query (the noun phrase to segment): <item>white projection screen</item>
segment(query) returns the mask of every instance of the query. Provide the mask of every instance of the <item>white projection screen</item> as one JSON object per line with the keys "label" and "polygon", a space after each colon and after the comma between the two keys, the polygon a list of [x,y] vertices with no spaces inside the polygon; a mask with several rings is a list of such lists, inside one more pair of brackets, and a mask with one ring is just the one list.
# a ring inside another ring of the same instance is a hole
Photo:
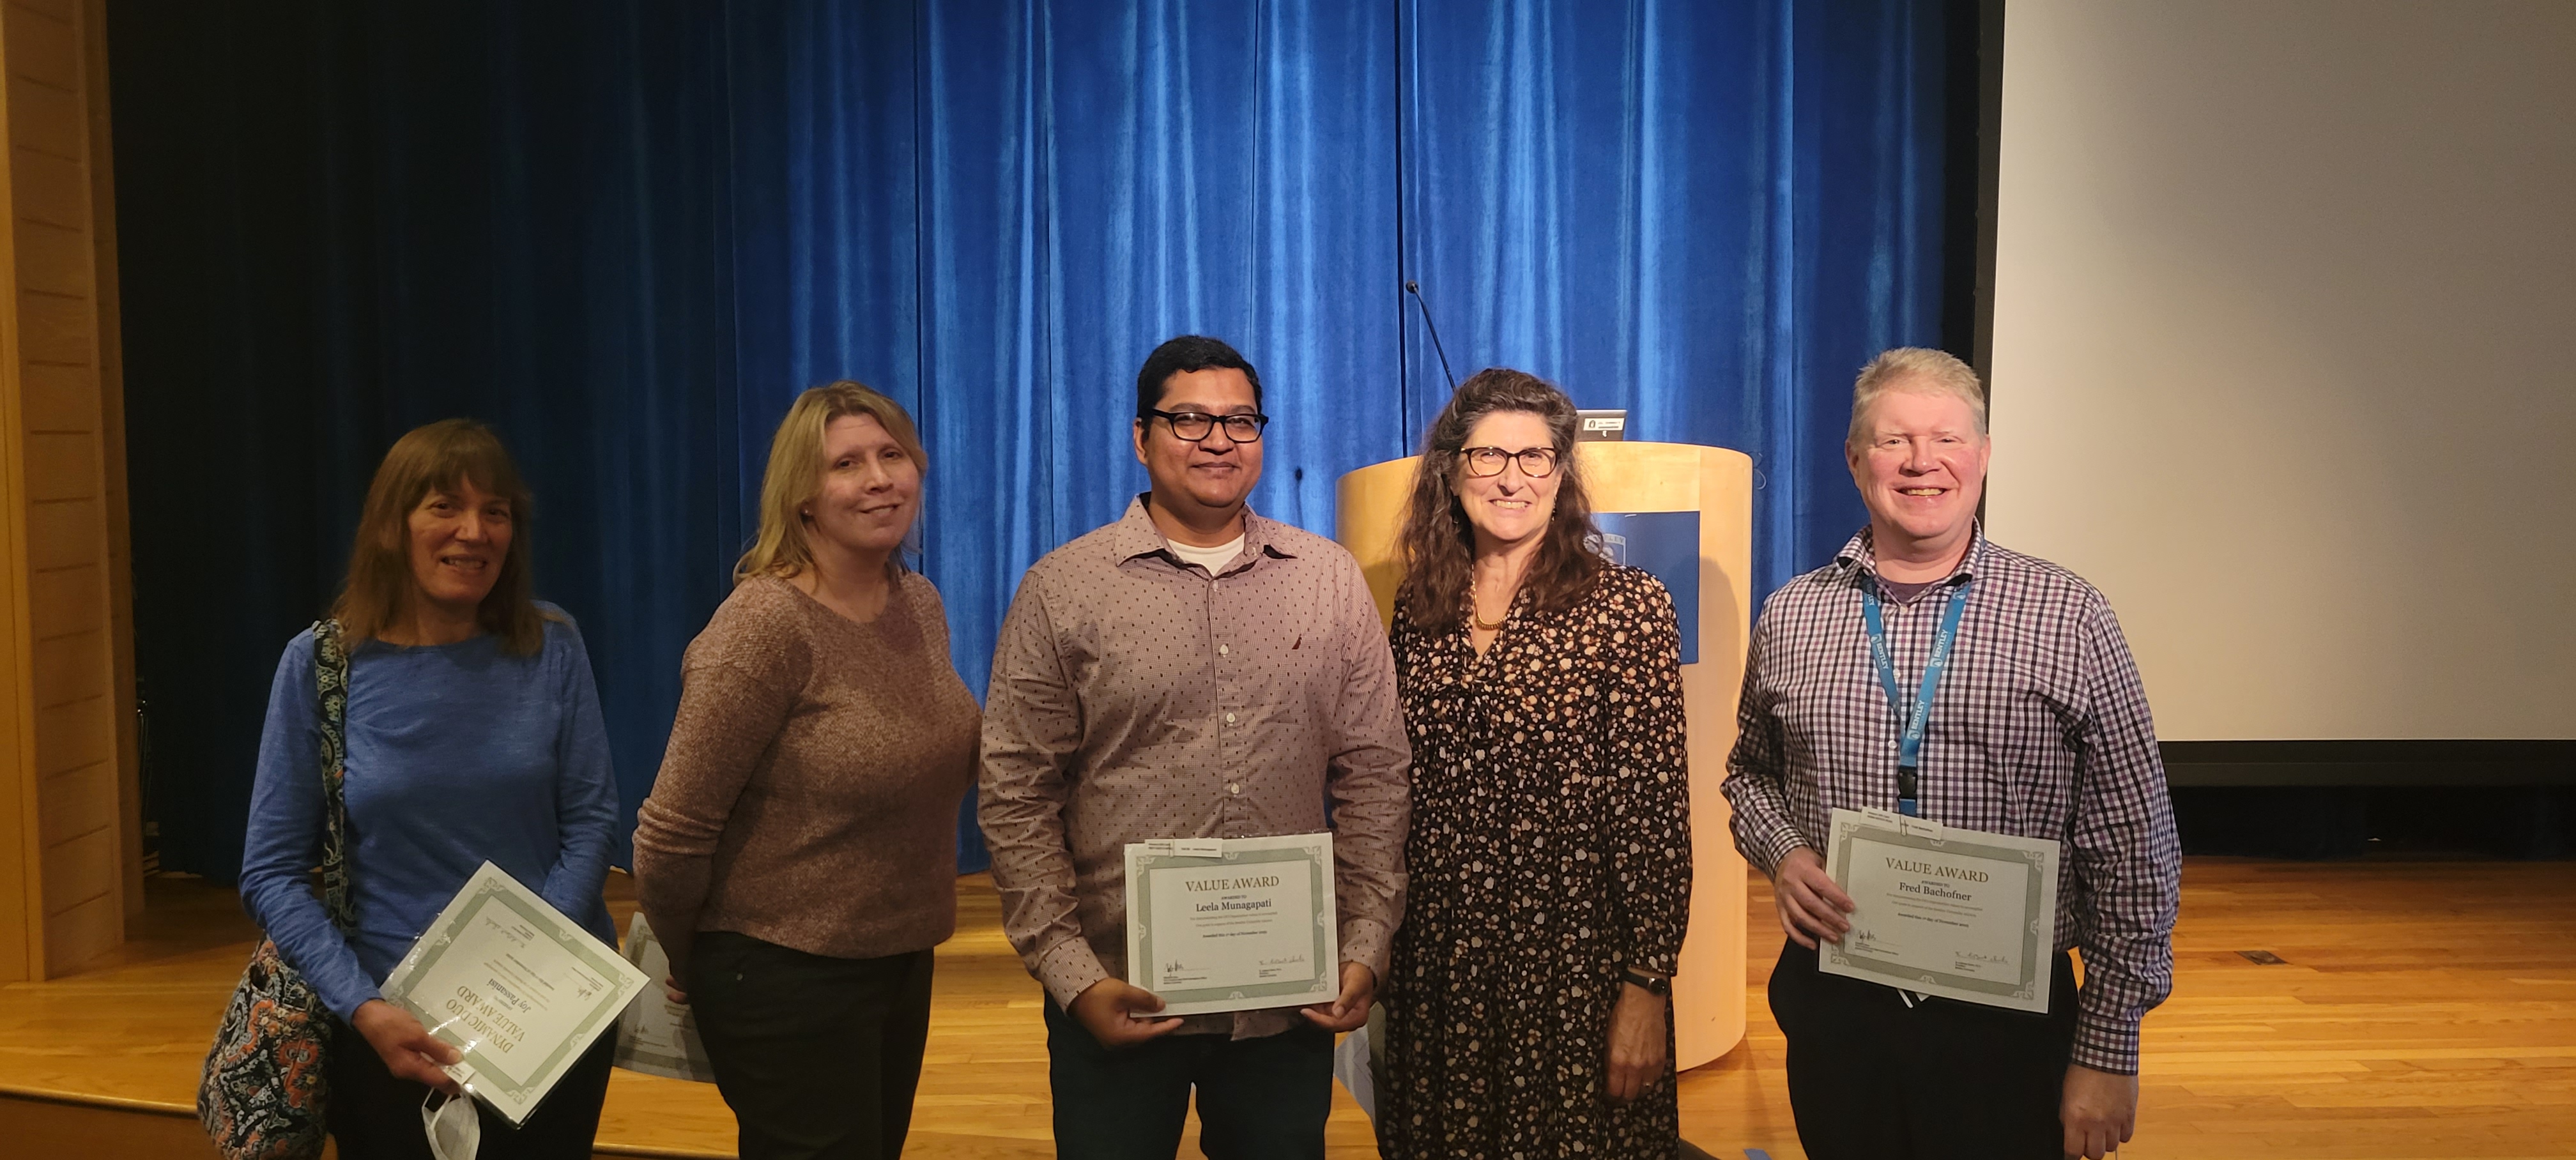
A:
{"label": "white projection screen", "polygon": [[2576,739],[2576,1],[2545,0],[2009,0],[2003,46],[1991,358],[1995,450],[1987,513],[1997,542],[2063,563],[2106,591],[2140,661],[2164,740]]}

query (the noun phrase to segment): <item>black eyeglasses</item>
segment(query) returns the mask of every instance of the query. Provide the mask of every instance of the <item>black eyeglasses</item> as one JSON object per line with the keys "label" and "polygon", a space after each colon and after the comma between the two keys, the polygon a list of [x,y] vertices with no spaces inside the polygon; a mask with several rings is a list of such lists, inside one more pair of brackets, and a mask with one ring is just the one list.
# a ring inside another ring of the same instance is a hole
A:
{"label": "black eyeglasses", "polygon": [[1148,414],[1166,420],[1176,438],[1197,443],[1209,437],[1218,425],[1222,425],[1231,441],[1237,443],[1256,443],[1270,418],[1258,413],[1217,416],[1199,412],[1170,412],[1149,409]]}
{"label": "black eyeglasses", "polygon": [[1489,446],[1463,448],[1457,453],[1465,463],[1468,475],[1479,478],[1497,476],[1503,472],[1507,463],[1517,461],[1524,476],[1532,479],[1548,477],[1555,470],[1558,458],[1555,449],[1544,447],[1530,448],[1515,452]]}

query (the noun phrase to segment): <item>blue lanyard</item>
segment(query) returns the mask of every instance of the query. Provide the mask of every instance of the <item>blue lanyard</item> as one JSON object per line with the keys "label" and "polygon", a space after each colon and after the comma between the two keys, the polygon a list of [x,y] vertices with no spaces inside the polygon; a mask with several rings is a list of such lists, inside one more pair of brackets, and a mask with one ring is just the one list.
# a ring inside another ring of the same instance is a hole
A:
{"label": "blue lanyard", "polygon": [[1919,797],[1920,755],[1931,703],[1951,655],[1971,585],[1965,581],[1952,590],[1921,679],[1920,688],[1909,709],[1901,694],[1884,626],[1882,609],[1873,577],[1863,589],[1863,617],[1880,683],[1891,705],[1901,712],[1898,763],[1898,813],[1907,816],[1920,816]]}

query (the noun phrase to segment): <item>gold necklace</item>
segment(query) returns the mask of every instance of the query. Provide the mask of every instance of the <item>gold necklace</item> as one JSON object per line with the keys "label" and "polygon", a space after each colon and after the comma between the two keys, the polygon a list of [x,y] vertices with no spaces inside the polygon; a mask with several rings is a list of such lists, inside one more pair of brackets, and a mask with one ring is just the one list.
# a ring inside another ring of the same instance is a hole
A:
{"label": "gold necklace", "polygon": [[1508,608],[1503,619],[1488,623],[1483,620],[1480,616],[1471,610],[1471,622],[1478,631],[1491,632],[1498,632],[1508,618]]}

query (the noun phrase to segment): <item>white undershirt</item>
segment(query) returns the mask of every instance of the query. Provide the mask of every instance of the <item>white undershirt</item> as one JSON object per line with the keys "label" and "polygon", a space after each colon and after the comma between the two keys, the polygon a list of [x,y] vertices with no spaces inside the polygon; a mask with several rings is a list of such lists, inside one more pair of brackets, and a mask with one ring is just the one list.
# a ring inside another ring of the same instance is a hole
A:
{"label": "white undershirt", "polygon": [[1167,545],[1174,554],[1186,563],[1194,564],[1204,569],[1213,577],[1240,553],[1247,537],[1239,535],[1228,543],[1211,547],[1197,547],[1166,539]]}

